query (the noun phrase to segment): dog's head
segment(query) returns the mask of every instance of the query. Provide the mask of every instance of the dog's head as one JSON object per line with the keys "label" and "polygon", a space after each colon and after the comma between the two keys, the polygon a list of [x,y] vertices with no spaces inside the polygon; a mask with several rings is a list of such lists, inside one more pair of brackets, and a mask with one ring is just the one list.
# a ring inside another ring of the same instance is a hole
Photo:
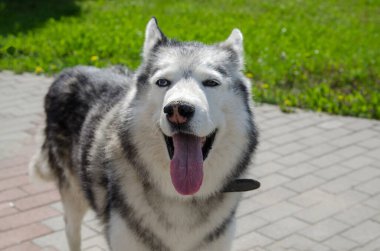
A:
{"label": "dog's head", "polygon": [[242,75],[243,61],[243,38],[240,30],[234,29],[226,41],[212,45],[207,45],[196,42],[180,42],[169,39],[161,32],[154,17],[147,25],[143,53],[143,64],[136,73],[137,87],[137,92],[136,96],[139,101],[136,126],[139,137],[150,138],[150,144],[140,143],[139,151],[148,151],[143,157],[152,174],[152,178],[166,193],[186,195],[209,195],[221,189],[231,177],[239,175],[245,168],[256,143],[256,136],[252,117],[250,95],[250,81]]}

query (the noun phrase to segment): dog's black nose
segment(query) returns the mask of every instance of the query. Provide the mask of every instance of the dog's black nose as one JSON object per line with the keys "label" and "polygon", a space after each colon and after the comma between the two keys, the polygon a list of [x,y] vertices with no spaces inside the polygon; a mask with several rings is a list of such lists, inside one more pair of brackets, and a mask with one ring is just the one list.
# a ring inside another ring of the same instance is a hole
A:
{"label": "dog's black nose", "polygon": [[184,102],[172,102],[165,106],[163,110],[165,114],[166,114],[168,119],[171,123],[180,124],[186,123],[193,116],[195,111],[195,107],[192,105],[188,103]]}

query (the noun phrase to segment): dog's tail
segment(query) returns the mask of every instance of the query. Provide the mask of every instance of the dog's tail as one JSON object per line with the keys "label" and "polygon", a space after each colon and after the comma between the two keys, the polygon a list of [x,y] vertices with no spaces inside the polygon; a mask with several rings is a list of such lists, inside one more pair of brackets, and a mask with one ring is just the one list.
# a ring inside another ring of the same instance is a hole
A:
{"label": "dog's tail", "polygon": [[29,164],[28,171],[31,181],[39,182],[44,181],[53,181],[55,178],[52,170],[49,164],[48,149],[43,145],[40,149],[32,158]]}

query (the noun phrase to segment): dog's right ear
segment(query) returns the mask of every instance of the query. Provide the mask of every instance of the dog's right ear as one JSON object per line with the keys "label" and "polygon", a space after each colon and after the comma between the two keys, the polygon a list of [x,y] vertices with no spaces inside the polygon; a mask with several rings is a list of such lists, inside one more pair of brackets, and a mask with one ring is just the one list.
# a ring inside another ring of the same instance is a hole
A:
{"label": "dog's right ear", "polygon": [[164,41],[166,38],[159,28],[158,25],[157,21],[155,17],[153,17],[148,23],[146,27],[145,36],[145,38],[143,50],[143,59],[147,58],[151,50],[155,47],[157,43]]}

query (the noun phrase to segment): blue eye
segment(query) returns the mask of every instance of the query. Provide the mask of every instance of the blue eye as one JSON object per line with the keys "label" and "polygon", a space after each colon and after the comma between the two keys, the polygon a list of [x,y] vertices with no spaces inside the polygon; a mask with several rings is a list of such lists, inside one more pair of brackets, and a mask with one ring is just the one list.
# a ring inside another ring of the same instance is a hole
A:
{"label": "blue eye", "polygon": [[169,80],[165,79],[160,79],[156,81],[156,85],[160,87],[166,87],[170,85],[171,83]]}
{"label": "blue eye", "polygon": [[215,80],[206,80],[201,83],[206,87],[215,87],[220,85],[220,83]]}

